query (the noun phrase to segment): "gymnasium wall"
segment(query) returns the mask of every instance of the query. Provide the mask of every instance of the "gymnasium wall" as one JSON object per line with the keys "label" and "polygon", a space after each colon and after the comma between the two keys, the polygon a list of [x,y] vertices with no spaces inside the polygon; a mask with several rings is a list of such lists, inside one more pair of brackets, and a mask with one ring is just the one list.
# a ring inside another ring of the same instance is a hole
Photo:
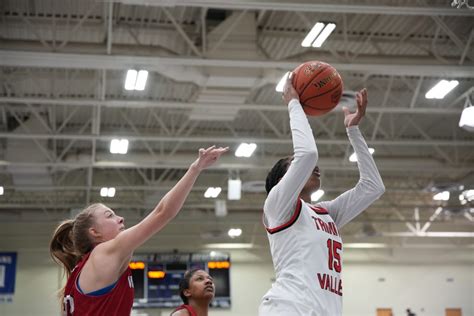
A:
{"label": "gymnasium wall", "polygon": [[[376,308],[392,308],[395,316],[405,316],[405,310],[408,306],[419,316],[443,316],[445,307],[458,307],[463,309],[463,316],[474,316],[473,300],[474,268],[472,262],[464,263],[440,263],[432,264],[428,259],[423,263],[419,259],[417,263],[388,263],[346,262],[344,266],[344,316],[366,316],[375,315]],[[59,315],[54,294],[61,284],[59,271],[52,262],[47,251],[39,250],[18,251],[16,293],[12,304],[0,304],[0,316],[50,316]],[[222,311],[212,310],[209,316],[256,316],[259,300],[270,286],[273,273],[271,262],[244,262],[240,260],[233,263],[231,272],[232,288],[232,309]],[[141,310],[135,315],[163,316],[169,314],[169,310]],[[426,258],[436,258],[436,251]]]}

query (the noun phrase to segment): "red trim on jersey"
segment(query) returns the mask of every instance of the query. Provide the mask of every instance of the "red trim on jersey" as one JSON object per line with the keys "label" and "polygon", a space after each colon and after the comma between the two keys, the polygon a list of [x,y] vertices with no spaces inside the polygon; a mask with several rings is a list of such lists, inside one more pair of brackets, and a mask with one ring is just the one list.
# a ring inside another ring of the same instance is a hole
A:
{"label": "red trim on jersey", "polygon": [[298,218],[301,212],[302,204],[301,199],[298,199],[296,207],[294,212],[292,216],[289,221],[281,225],[274,228],[269,228],[265,226],[266,229],[269,234],[273,234],[279,232],[288,228],[294,224]]}
{"label": "red trim on jersey", "polygon": [[189,312],[190,316],[197,316],[197,314],[193,308],[189,305],[186,305],[185,304],[178,306],[172,313],[172,314],[176,312],[177,311],[185,309]]}
{"label": "red trim on jersey", "polygon": [[313,205],[309,205],[312,210],[316,213],[320,215],[329,215],[329,213],[325,208],[319,207]]}

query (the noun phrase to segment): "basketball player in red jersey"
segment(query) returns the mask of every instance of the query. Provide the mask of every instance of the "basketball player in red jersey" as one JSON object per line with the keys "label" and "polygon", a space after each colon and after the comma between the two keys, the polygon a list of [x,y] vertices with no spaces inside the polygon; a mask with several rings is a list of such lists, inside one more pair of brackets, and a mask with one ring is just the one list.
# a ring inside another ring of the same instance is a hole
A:
{"label": "basketball player in red jersey", "polygon": [[206,149],[200,149],[198,158],[191,164],[187,172],[146,217],[136,225],[125,230],[124,219],[116,214],[113,210],[102,204],[94,204],[86,208],[72,220],[66,220],[58,226],[50,243],[50,251],[53,259],[65,269],[68,278],[62,297],[63,314],[69,316],[130,316],[134,296],[132,279],[129,263],[135,249],[144,243],[160,230],[177,215],[200,173],[215,162],[229,148],[224,148],[212,146]]}
{"label": "basketball player in red jersey", "polygon": [[210,303],[214,297],[215,293],[215,288],[212,277],[208,273],[203,270],[198,269],[194,269],[186,272],[179,285],[179,292],[184,304],[175,309],[170,316],[208,316],[208,311]]}
{"label": "basketball player in red jersey", "polygon": [[357,95],[357,109],[354,114],[344,107],[344,123],[349,140],[357,155],[360,178],[356,186],[332,200],[311,204],[311,194],[320,188],[320,171],[317,166],[318,152],[310,125],[299,101],[299,96],[288,78],[282,95],[288,106],[293,143],[294,155],[278,161],[269,173],[266,180],[266,190],[268,195],[264,205],[263,221],[266,228],[276,275],[276,280],[269,291],[264,296],[259,308],[259,316],[341,316],[343,288],[341,279],[343,246],[339,229],[359,214],[383,194],[385,188],[376,166],[358,126],[365,113],[367,102],[367,92],[364,88]]}

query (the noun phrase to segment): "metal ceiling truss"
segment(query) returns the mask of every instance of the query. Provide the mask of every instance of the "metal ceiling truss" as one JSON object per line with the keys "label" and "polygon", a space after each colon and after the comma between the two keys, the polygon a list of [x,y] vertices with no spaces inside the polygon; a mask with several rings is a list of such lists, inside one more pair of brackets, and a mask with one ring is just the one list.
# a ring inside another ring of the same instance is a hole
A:
{"label": "metal ceiling truss", "polygon": [[[0,198],[0,216],[2,220],[28,223],[30,211],[48,223],[69,216],[70,210],[100,200],[130,216],[134,222],[178,180],[196,156],[197,148],[211,144],[235,146],[241,142],[256,142],[259,148],[258,154],[247,160],[236,158],[231,153],[200,177],[185,206],[186,218],[178,218],[177,225],[185,223],[206,225],[204,218],[214,221],[214,201],[203,199],[203,193],[210,184],[224,187],[221,198],[225,199],[227,178],[236,173],[244,183],[263,180],[276,159],[292,151],[287,108],[277,103],[272,87],[285,71],[296,67],[302,60],[317,59],[328,61],[345,76],[345,87],[355,90],[366,86],[377,98],[370,104],[362,129],[370,146],[377,147],[376,161],[388,189],[384,196],[346,228],[348,238],[357,240],[400,237],[402,241],[407,238],[436,237],[438,232],[450,232],[456,224],[463,234],[472,228],[473,216],[467,206],[447,213],[448,202],[433,201],[427,187],[436,181],[455,182],[468,178],[473,169],[473,135],[457,129],[457,120],[473,91],[474,57],[472,47],[474,29],[458,26],[456,19],[469,22],[474,16],[474,10],[460,10],[446,6],[411,5],[393,6],[376,2],[372,5],[320,4],[309,1],[212,0],[208,1],[121,0],[100,2],[88,1],[79,9],[46,16],[30,5],[14,7],[26,12],[4,12],[2,24],[6,26],[0,57],[2,93],[0,99],[0,182],[7,194]],[[326,197],[333,198],[357,182],[357,167],[346,159],[353,152],[342,125],[340,109],[336,108],[332,114],[311,121],[317,139]],[[117,86],[117,73],[131,68],[149,70],[166,90],[177,89],[175,95],[163,96],[159,93],[130,96]],[[229,219],[253,225],[250,239],[257,244],[264,240],[256,226],[265,196],[264,192],[244,192],[245,199],[239,202],[228,201]],[[320,15],[334,15],[340,29],[321,50],[301,49],[299,41]],[[460,80],[460,84],[455,96],[447,99],[447,104],[427,102],[422,96],[429,85],[441,78]],[[235,110],[233,120],[194,119],[190,113],[196,109],[212,114],[224,106]],[[108,151],[108,142],[118,136],[129,139],[133,148],[125,157],[112,156]],[[17,183],[18,172],[49,177],[50,183]],[[229,94],[230,102],[203,101],[214,89]],[[99,188],[114,184],[118,193],[114,199],[100,198]],[[240,56],[226,46],[247,43],[252,48]],[[248,23],[249,13],[256,16],[251,20],[254,34],[235,37]],[[227,13],[221,22],[209,19],[209,10],[222,9]],[[17,145],[26,150],[17,160],[10,150]],[[368,236],[362,226],[372,224],[375,236]],[[404,21],[396,26],[394,15]],[[139,11],[138,16],[130,10],[132,6]],[[159,34],[161,41],[151,41]]]}

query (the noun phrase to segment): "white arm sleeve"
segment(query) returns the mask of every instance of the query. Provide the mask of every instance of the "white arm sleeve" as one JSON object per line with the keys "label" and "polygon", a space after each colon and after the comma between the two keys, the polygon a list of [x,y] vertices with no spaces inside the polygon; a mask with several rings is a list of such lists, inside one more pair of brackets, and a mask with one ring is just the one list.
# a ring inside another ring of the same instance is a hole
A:
{"label": "white arm sleeve", "polygon": [[292,99],[288,105],[294,152],[294,158],[285,174],[279,182],[270,191],[264,205],[264,219],[265,225],[269,228],[277,227],[287,222],[292,216],[301,191],[306,183],[317,163],[318,154],[315,142],[310,125],[300,103],[297,99]]}
{"label": "white arm sleeve", "polygon": [[372,156],[369,152],[367,145],[358,127],[352,126],[347,129],[347,134],[357,156],[360,178],[356,186],[352,189],[345,192],[332,201],[325,201],[316,204],[327,210],[335,222],[338,228],[342,227],[362,212],[376,200],[386,191],[382,180]]}

